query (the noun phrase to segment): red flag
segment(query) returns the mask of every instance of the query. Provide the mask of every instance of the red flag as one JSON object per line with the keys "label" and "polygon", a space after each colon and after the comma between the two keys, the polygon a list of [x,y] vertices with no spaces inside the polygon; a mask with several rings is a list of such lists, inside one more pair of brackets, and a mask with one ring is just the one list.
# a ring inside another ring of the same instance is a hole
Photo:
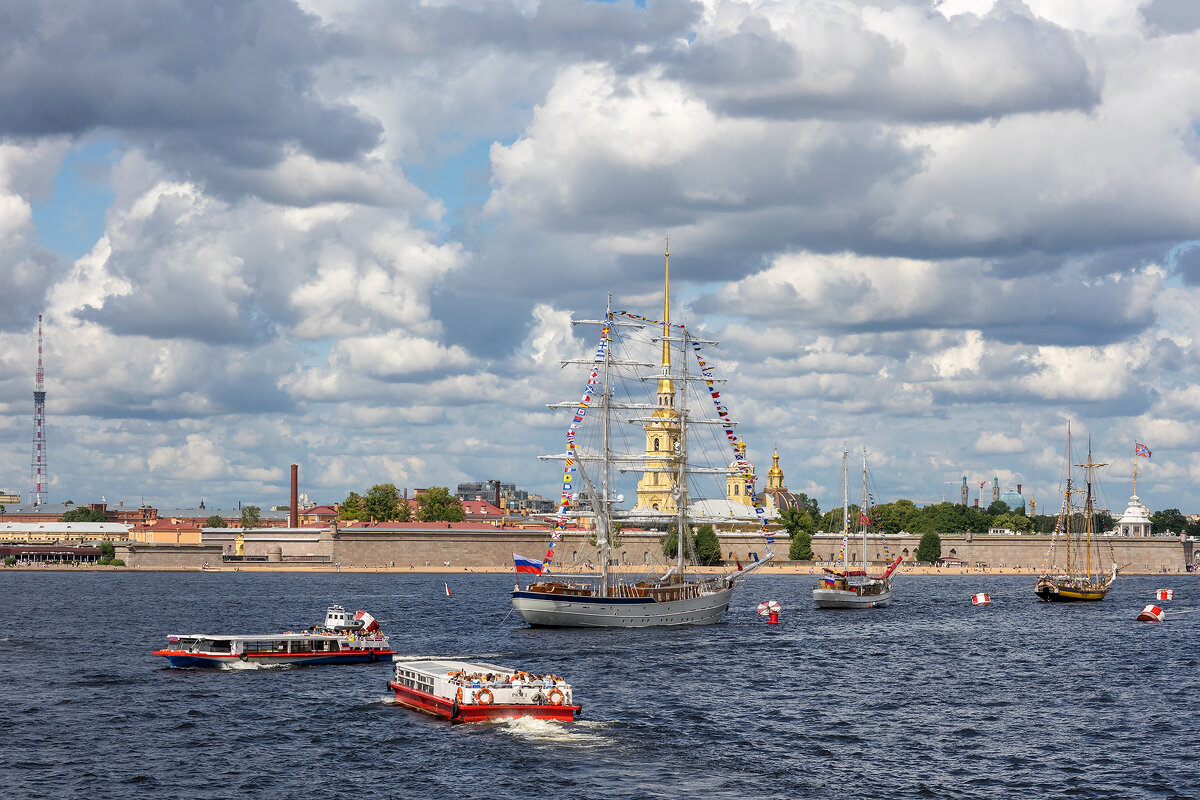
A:
{"label": "red flag", "polygon": [[869,515],[864,512],[859,514],[859,524],[865,526],[871,525],[871,519]]}

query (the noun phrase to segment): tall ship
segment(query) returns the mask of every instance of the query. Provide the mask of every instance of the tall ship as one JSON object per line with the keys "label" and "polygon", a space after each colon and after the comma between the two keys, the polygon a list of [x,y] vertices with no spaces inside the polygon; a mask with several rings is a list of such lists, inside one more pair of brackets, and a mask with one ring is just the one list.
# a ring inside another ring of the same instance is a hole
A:
{"label": "tall ship", "polygon": [[862,457],[862,501],[858,508],[855,526],[861,535],[861,565],[853,564],[849,552],[852,533],[851,511],[849,503],[848,476],[848,450],[843,449],[842,464],[843,506],[843,533],[840,563],[832,567],[824,567],[822,580],[813,588],[813,599],[818,608],[835,609],[861,609],[881,607],[890,603],[892,596],[891,576],[903,558],[899,555],[889,564],[883,565],[881,574],[871,575],[868,554],[868,538],[872,523],[869,492],[867,486],[867,465],[865,448]]}
{"label": "tall ship", "polygon": [[[1068,424],[1064,499],[1053,536],[1051,548],[1046,561],[1049,566],[1036,582],[1034,592],[1041,599],[1048,602],[1100,601],[1106,597],[1119,570],[1115,562],[1108,573],[1100,570],[1099,547],[1093,557],[1093,519],[1096,511],[1093,492],[1093,474],[1095,469],[1107,465],[1093,462],[1090,446],[1086,463],[1073,465],[1085,470],[1086,489],[1081,518],[1076,519],[1072,498],[1075,492],[1072,477],[1073,454],[1070,428]],[[1082,530],[1074,530],[1075,525],[1081,523]]]}
{"label": "tall ship", "polygon": [[328,608],[324,624],[314,625],[306,631],[259,635],[221,634],[170,634],[166,648],[154,651],[153,655],[164,656],[172,667],[218,667],[242,664],[267,665],[344,664],[384,661],[390,662],[395,654],[375,618],[366,611],[348,612],[339,604]]}
{"label": "tall ship", "polygon": [[[542,458],[563,461],[563,489],[548,551],[542,561],[516,565],[519,571],[537,574],[536,581],[512,591],[512,608],[526,623],[536,626],[637,628],[670,625],[705,625],[719,622],[728,608],[737,580],[771,560],[763,498],[754,490],[752,471],[720,393],[704,348],[718,343],[695,338],[686,326],[670,323],[669,248],[666,255],[662,320],[614,310],[610,298],[603,319],[572,322],[600,328],[600,340],[593,357],[579,362],[591,368],[582,400],[549,406],[574,410],[563,453]],[[742,568],[714,573],[691,569],[696,557],[692,525],[732,522],[768,537],[765,556]],[[612,555],[627,525],[664,531],[664,562],[614,570]],[[593,534],[598,564],[586,574],[556,556],[555,545],[568,529]],[[619,474],[640,471],[635,504],[623,509],[624,496],[615,491]],[[718,494],[738,496],[740,504],[717,499]],[[658,365],[649,359],[647,349],[660,355]],[[633,446],[643,441],[646,446],[639,453]],[[715,492],[717,483],[729,491]]]}

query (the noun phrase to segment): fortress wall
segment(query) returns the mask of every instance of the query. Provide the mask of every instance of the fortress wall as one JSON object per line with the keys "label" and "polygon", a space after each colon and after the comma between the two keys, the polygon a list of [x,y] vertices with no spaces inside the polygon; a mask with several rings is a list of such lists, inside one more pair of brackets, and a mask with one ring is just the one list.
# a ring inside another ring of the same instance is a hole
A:
{"label": "fortress wall", "polygon": [[[545,554],[550,542],[550,531],[507,529],[468,530],[431,528],[425,530],[371,531],[340,530],[335,537],[334,560],[345,566],[376,566],[394,563],[398,566],[424,566],[426,561],[435,566],[450,560],[452,566],[511,566],[513,553],[541,559]],[[612,553],[614,562],[628,564],[664,563],[659,532],[622,533]],[[556,545],[555,562],[566,565],[582,562],[596,563],[598,550],[589,543],[589,533],[569,532]],[[731,554],[745,562],[751,552],[765,555],[767,544],[762,536],[755,534],[734,534],[720,537],[723,557]],[[776,538],[772,547],[777,556],[786,558],[788,539]]]}
{"label": "fortress wall", "polygon": [[[1114,561],[1122,568],[1138,573],[1180,572],[1191,557],[1191,543],[1183,541],[1181,537],[1132,538],[1128,537],[1094,537],[1092,555],[1092,568],[1107,571]],[[971,565],[981,561],[991,567],[1008,566],[1041,567],[1054,539],[1048,535],[987,535],[941,534],[942,557],[954,556]],[[894,556],[901,553],[908,560],[914,559],[921,536],[913,535],[887,536],[888,550]],[[814,554],[827,561],[837,557],[841,543],[841,536],[816,536],[813,545]],[[878,539],[868,538],[868,556],[873,560],[882,560],[883,549]],[[851,559],[861,559],[861,539],[857,543],[852,539],[850,543]],[[1059,544],[1060,554],[1063,546],[1061,538]]]}
{"label": "fortress wall", "polygon": [[206,564],[221,565],[221,550],[219,546],[192,544],[164,544],[131,542],[129,543],[114,543],[115,557],[123,560],[128,567],[155,569],[167,569],[185,567],[198,568]]}

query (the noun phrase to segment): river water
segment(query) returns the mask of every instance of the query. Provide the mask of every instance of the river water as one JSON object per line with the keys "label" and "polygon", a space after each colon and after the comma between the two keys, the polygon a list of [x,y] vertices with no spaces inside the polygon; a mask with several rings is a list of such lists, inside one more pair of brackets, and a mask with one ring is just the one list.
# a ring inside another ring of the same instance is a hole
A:
{"label": "river water", "polygon": [[[818,611],[811,605],[812,576],[751,576],[740,586],[723,625],[694,628],[599,631],[529,629],[508,613],[512,576],[489,575],[22,572],[0,571],[5,609],[0,623],[0,796],[15,798],[261,797],[562,798],[1065,798],[1200,797],[1200,643],[1200,614],[1176,614],[1160,625],[1134,622],[1159,585],[1177,590],[1168,610],[1200,609],[1200,578],[1125,578],[1102,604],[1053,605],[1037,602],[1028,576],[937,576],[900,578],[893,607],[869,611]],[[576,724],[532,721],[456,726],[395,706],[386,687],[388,665],[177,671],[149,654],[171,633],[268,633],[311,626],[333,602],[374,613],[402,654],[475,657],[516,668],[559,673],[572,683],[585,714]],[[766,625],[753,611],[766,598],[784,604],[781,625]],[[994,605],[973,608],[970,595],[990,591]]]}

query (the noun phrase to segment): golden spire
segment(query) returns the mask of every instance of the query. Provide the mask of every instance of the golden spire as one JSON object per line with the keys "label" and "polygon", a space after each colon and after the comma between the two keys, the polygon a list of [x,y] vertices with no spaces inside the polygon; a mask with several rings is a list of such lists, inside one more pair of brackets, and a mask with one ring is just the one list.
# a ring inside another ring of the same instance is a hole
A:
{"label": "golden spire", "polygon": [[670,332],[669,327],[670,320],[669,301],[669,236],[667,236],[665,243],[664,297],[663,318],[662,316],[663,325],[662,334],[663,338],[662,347],[662,366],[667,367],[671,366],[670,353],[670,344],[667,340]]}
{"label": "golden spire", "polygon": [[779,464],[779,454],[776,446],[773,453],[772,460],[772,465],[768,472],[768,489],[784,489],[783,478],[783,472]]}

